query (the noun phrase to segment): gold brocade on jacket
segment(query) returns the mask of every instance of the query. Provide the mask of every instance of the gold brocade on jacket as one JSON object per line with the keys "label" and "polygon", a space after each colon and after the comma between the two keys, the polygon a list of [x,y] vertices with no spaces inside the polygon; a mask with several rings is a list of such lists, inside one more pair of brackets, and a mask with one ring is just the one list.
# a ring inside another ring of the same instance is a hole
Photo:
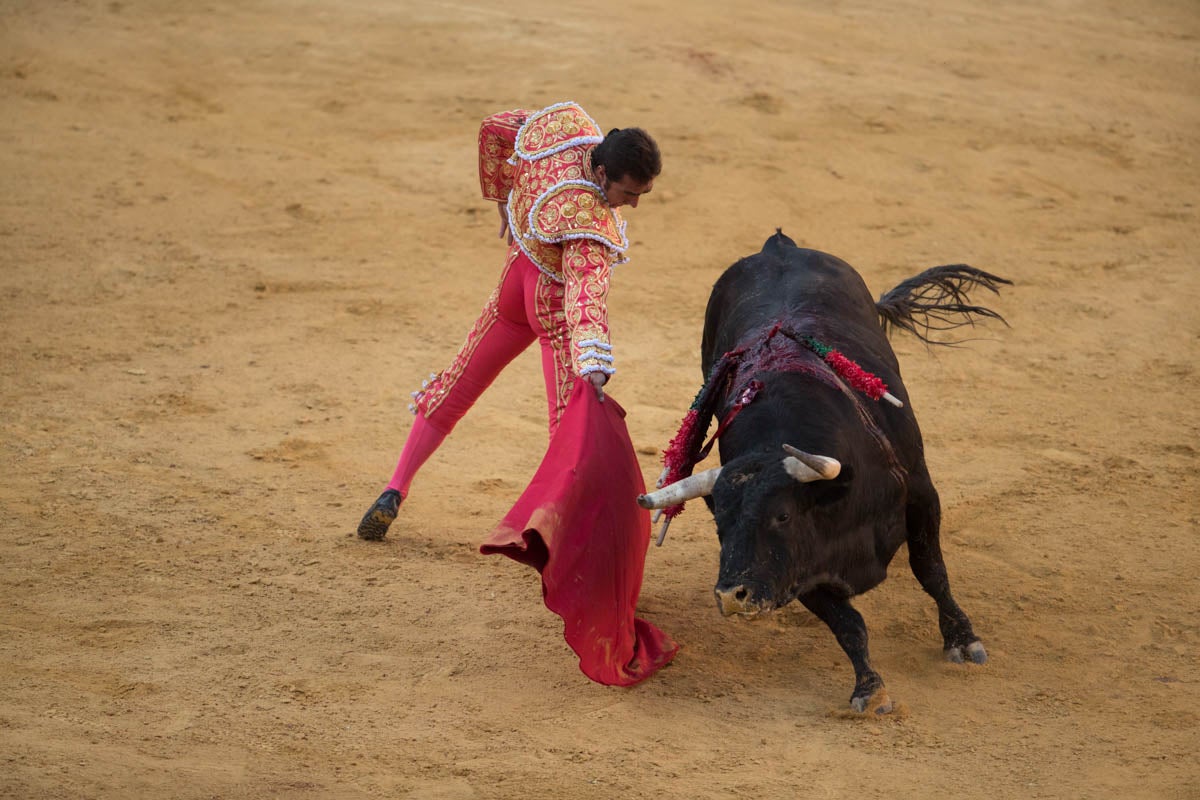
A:
{"label": "gold brocade on jacket", "polygon": [[623,261],[628,242],[620,213],[609,206],[591,168],[591,151],[604,138],[595,122],[575,103],[560,103],[538,111],[514,110],[495,114],[482,121],[479,137],[479,171],[483,198],[506,203],[510,230],[521,250],[550,279],[564,285],[563,313],[571,332],[572,358],[579,376],[594,371],[613,372],[606,303],[611,267]]}

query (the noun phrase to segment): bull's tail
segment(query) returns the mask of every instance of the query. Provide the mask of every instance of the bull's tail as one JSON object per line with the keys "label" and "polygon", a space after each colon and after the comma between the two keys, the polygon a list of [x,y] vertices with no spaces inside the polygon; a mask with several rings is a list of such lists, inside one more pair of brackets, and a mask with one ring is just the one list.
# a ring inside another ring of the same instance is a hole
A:
{"label": "bull's tail", "polygon": [[953,345],[959,342],[934,341],[932,335],[968,325],[972,326],[984,319],[994,319],[1007,324],[1001,315],[985,307],[968,303],[967,292],[976,287],[982,287],[998,295],[1000,285],[1011,285],[1011,281],[963,264],[934,267],[904,281],[882,296],[876,305],[885,333],[897,329],[906,330],[929,344]]}

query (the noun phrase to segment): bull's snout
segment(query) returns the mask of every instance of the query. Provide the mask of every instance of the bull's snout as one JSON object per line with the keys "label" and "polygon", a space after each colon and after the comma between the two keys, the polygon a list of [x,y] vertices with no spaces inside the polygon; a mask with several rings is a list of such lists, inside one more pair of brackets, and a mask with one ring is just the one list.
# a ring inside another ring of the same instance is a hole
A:
{"label": "bull's snout", "polygon": [[723,616],[729,616],[737,614],[748,615],[755,615],[767,609],[762,603],[754,598],[754,592],[745,583],[727,587],[719,585],[713,589],[719,609]]}

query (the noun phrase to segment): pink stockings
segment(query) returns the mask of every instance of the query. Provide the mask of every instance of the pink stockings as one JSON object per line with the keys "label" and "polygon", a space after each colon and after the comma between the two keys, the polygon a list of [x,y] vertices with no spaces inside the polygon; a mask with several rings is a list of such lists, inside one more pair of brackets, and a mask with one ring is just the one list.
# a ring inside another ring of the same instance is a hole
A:
{"label": "pink stockings", "polygon": [[423,416],[417,414],[404,446],[402,453],[393,476],[386,488],[398,490],[402,497],[408,497],[409,487],[417,472],[444,440],[448,434],[443,433],[427,422]]}
{"label": "pink stockings", "polygon": [[569,335],[562,310],[563,286],[549,279],[514,245],[510,249],[500,281],[450,366],[428,382],[416,399],[417,415],[404,447],[394,475],[388,486],[407,496],[410,484],[418,471],[484,391],[507,365],[536,339],[541,345],[543,369],[548,401],[549,430],[552,437],[574,385],[575,375],[571,365]]}

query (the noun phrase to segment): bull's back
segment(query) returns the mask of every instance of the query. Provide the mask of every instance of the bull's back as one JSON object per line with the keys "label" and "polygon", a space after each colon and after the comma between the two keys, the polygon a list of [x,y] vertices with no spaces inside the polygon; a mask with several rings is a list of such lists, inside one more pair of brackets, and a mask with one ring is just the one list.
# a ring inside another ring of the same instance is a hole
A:
{"label": "bull's back", "polygon": [[716,282],[707,306],[702,347],[702,366],[706,375],[715,360],[764,327],[779,322],[802,324],[818,334],[827,329],[837,329],[836,339],[851,338],[890,353],[872,297],[861,276],[846,262],[828,253],[799,247],[787,236],[778,231],[764,245],[761,252],[734,263]]}

